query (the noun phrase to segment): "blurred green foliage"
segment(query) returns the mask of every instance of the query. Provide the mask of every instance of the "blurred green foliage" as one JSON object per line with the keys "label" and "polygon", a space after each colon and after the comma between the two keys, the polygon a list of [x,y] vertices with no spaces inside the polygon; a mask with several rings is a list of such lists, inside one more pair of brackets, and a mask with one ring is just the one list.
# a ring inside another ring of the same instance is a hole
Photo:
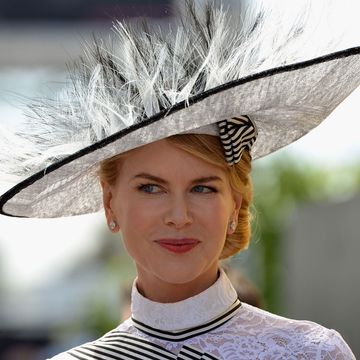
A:
{"label": "blurred green foliage", "polygon": [[[130,303],[131,286],[136,275],[135,267],[133,262],[123,245],[121,237],[118,234],[114,235],[105,226],[100,231],[101,241],[105,244],[103,248],[102,255],[104,265],[107,276],[103,284],[98,284],[104,288],[100,292],[102,296],[89,299],[87,304],[88,314],[86,321],[82,326],[95,335],[95,337],[99,337],[120,324],[126,317],[123,312]],[[116,302],[115,306],[109,306],[111,297],[112,299],[115,291]]]}
{"label": "blurred green foliage", "polygon": [[327,202],[344,200],[351,197],[360,190],[360,164],[340,167],[316,167],[312,164],[297,159],[293,156],[279,156],[269,159],[255,161],[253,171],[254,193],[254,214],[252,246],[259,253],[260,271],[257,275],[257,282],[264,299],[267,309],[277,313],[281,312],[282,275],[279,266],[282,253],[284,237],[283,235],[290,217],[294,212],[295,207],[305,202]]}

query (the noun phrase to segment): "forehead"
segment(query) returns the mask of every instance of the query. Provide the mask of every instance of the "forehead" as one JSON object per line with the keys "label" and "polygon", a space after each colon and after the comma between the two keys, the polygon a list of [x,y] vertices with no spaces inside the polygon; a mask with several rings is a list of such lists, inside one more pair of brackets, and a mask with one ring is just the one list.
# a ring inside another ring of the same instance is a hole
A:
{"label": "forehead", "polygon": [[120,171],[121,175],[129,176],[139,172],[144,172],[164,177],[173,175],[182,177],[187,176],[191,177],[216,175],[226,179],[227,174],[223,169],[204,160],[178,147],[169,141],[165,139],[138,148],[129,152],[122,158]]}

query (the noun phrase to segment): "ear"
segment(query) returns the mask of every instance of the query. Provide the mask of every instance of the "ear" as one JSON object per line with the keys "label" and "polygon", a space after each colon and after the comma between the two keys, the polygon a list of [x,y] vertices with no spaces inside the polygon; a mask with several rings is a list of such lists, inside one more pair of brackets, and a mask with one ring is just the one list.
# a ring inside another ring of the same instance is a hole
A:
{"label": "ear", "polygon": [[241,194],[237,192],[233,192],[233,196],[234,206],[231,216],[230,220],[229,218],[229,223],[227,231],[227,234],[230,235],[234,233],[238,224],[238,218],[239,212],[241,208],[242,200],[242,196]]}
{"label": "ear", "polygon": [[233,194],[234,206],[234,216],[236,220],[237,220],[239,212],[241,208],[243,196],[239,192],[235,192],[234,190]]}
{"label": "ear", "polygon": [[110,223],[114,221],[117,223],[116,219],[111,206],[112,201],[113,197],[113,192],[112,188],[108,183],[104,181],[100,181],[101,187],[102,187],[103,199],[103,204],[105,212],[105,216],[109,227],[112,232],[116,232],[119,231],[118,225],[113,229],[110,228]]}

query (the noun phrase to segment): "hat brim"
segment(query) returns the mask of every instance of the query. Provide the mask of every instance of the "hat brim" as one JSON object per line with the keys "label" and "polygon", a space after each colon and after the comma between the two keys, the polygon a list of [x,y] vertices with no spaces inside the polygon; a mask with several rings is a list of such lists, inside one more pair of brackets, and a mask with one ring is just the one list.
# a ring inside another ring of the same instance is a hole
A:
{"label": "hat brim", "polygon": [[281,148],[300,138],[322,122],[360,83],[360,47],[355,47],[306,61],[275,68],[235,80],[190,98],[187,102],[180,103],[153,116],[116,133],[51,165],[21,182],[0,197],[0,214],[21,217],[49,218],[79,215],[99,211],[102,207],[101,191],[96,172],[99,162],[115,155],[167,137],[185,132],[239,115],[248,115],[256,124],[258,131],[258,138],[252,150],[253,159],[260,158]]}

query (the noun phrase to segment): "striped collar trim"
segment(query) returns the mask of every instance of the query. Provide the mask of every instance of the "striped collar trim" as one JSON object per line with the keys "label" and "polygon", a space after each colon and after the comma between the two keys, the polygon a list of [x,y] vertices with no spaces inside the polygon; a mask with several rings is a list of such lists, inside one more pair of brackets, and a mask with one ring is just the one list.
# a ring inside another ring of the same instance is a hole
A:
{"label": "striped collar trim", "polygon": [[138,292],[135,279],[132,291],[132,302],[131,307],[132,317],[138,321],[150,327],[167,331],[174,332],[196,327],[208,322],[226,312],[234,303],[238,297],[237,293],[223,269],[220,269],[219,276],[215,283],[203,291],[198,294],[180,301],[171,303],[161,303],[150,300]]}
{"label": "striped collar trim", "polygon": [[233,318],[239,310],[241,306],[241,302],[238,298],[229,309],[224,313],[212,320],[208,322],[201,325],[184,330],[178,331],[167,331],[153,328],[137,320],[132,317],[131,319],[133,324],[135,328],[148,335],[162,340],[177,342],[186,340],[193,337],[209,332],[221,326],[225,323]]}

